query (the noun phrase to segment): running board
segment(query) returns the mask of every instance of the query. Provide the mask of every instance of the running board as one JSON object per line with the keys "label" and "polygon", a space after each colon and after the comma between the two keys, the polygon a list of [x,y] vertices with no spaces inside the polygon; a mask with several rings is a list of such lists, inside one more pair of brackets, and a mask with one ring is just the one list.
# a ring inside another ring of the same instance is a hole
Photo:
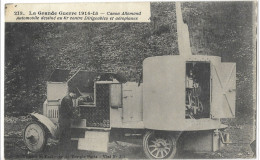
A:
{"label": "running board", "polygon": [[108,131],[85,131],[85,138],[79,138],[78,141],[78,150],[86,150],[91,151],[104,152],[108,152],[108,148],[109,136],[110,132]]}

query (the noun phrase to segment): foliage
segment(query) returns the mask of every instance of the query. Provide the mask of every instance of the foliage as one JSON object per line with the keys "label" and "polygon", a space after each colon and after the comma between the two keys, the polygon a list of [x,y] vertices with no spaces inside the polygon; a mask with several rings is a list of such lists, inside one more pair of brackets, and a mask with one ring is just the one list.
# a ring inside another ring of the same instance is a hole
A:
{"label": "foliage", "polygon": [[[178,54],[176,27],[175,7],[174,3],[166,2],[151,3],[151,23],[6,23],[5,56],[5,108],[6,114],[18,114],[22,115],[28,112],[41,110],[42,104],[46,98],[46,82],[51,73],[55,68],[70,69],[75,69],[79,68],[91,71],[114,72],[123,74],[130,81],[138,81],[142,70],[142,61],[147,57],[154,56]],[[190,30],[192,50],[193,54],[221,55],[224,61],[232,61],[237,63],[237,75],[238,79],[237,83],[238,91],[237,102],[239,111],[252,111],[252,58],[253,52],[252,39],[253,35],[252,30],[252,2],[194,2],[192,3],[183,3],[183,11],[184,19],[187,23]]]}
{"label": "foliage", "polygon": [[192,54],[201,54],[221,56],[223,62],[236,62],[237,78],[236,103],[238,116],[246,115],[253,116],[253,69],[256,69],[253,65],[253,57],[255,53],[254,48],[253,40],[255,32],[253,27],[254,23],[252,14],[253,12],[253,7],[254,3],[242,2],[237,3],[235,2],[217,2],[209,3],[202,2],[198,3],[184,3],[184,14],[190,30],[192,49]]}

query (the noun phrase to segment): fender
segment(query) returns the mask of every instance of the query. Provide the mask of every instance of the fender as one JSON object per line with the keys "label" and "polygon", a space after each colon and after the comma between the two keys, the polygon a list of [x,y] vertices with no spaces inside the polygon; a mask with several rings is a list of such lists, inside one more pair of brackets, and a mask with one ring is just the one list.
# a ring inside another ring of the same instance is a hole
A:
{"label": "fender", "polygon": [[56,138],[58,134],[58,126],[53,123],[49,118],[43,115],[36,113],[30,113],[30,115],[36,119],[46,127],[50,133],[51,133],[52,137]]}

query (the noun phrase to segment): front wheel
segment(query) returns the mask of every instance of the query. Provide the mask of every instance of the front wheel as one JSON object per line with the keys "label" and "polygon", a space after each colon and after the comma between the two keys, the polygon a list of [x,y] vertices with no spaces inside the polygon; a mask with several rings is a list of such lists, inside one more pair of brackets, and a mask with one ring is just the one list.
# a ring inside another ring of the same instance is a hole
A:
{"label": "front wheel", "polygon": [[143,138],[143,146],[144,152],[147,158],[154,159],[171,159],[175,157],[176,151],[176,139],[171,135],[167,133],[156,132],[152,131],[147,131]]}
{"label": "front wheel", "polygon": [[40,124],[36,122],[31,122],[33,123],[30,123],[25,127],[23,137],[25,144],[30,151],[33,152],[39,152],[43,150],[46,145],[47,139],[46,133],[43,126]]}

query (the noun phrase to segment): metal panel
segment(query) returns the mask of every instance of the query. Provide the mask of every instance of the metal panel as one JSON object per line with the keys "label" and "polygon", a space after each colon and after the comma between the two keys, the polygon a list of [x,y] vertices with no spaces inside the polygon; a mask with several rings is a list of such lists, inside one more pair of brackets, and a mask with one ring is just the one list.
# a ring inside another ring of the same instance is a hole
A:
{"label": "metal panel", "polygon": [[235,108],[236,90],[236,64],[234,63],[221,63],[222,71],[223,87],[224,85],[223,103],[224,113],[226,113],[225,117],[223,118],[234,118],[235,116]]}
{"label": "metal panel", "polygon": [[122,84],[111,84],[110,87],[110,123],[111,127],[122,127]]}
{"label": "metal panel", "polygon": [[154,129],[171,130],[177,128],[182,124],[185,119],[185,59],[181,56],[164,56],[160,57],[152,57],[148,58],[144,61],[143,80],[143,99],[144,113],[143,111],[144,119],[144,124],[146,128]]}
{"label": "metal panel", "polygon": [[110,132],[91,131],[85,131],[85,138],[79,138],[78,145],[78,149],[81,150],[95,151],[102,152],[107,152],[107,150],[109,139],[109,134]]}
{"label": "metal panel", "polygon": [[122,108],[110,108],[110,124],[111,128],[116,127],[120,127],[121,129],[122,125]]}
{"label": "metal panel", "polygon": [[110,87],[110,103],[111,107],[118,107],[118,108],[122,107],[122,84],[111,84]]}
{"label": "metal panel", "polygon": [[67,83],[51,82],[47,82],[47,99],[50,100],[56,100],[61,99],[65,96],[67,95],[68,89]]}
{"label": "metal panel", "polygon": [[236,67],[235,63],[221,63],[217,66],[212,64],[212,70],[211,68],[212,74],[212,82],[211,86],[212,90],[212,105],[211,112],[212,118],[234,118],[235,116],[235,100],[236,92],[235,94],[236,86]]}
{"label": "metal panel", "polygon": [[138,83],[132,82],[128,82],[124,84],[123,85],[123,122],[133,122],[142,121],[143,118],[142,117],[143,112],[142,109],[142,86],[138,86]]}

